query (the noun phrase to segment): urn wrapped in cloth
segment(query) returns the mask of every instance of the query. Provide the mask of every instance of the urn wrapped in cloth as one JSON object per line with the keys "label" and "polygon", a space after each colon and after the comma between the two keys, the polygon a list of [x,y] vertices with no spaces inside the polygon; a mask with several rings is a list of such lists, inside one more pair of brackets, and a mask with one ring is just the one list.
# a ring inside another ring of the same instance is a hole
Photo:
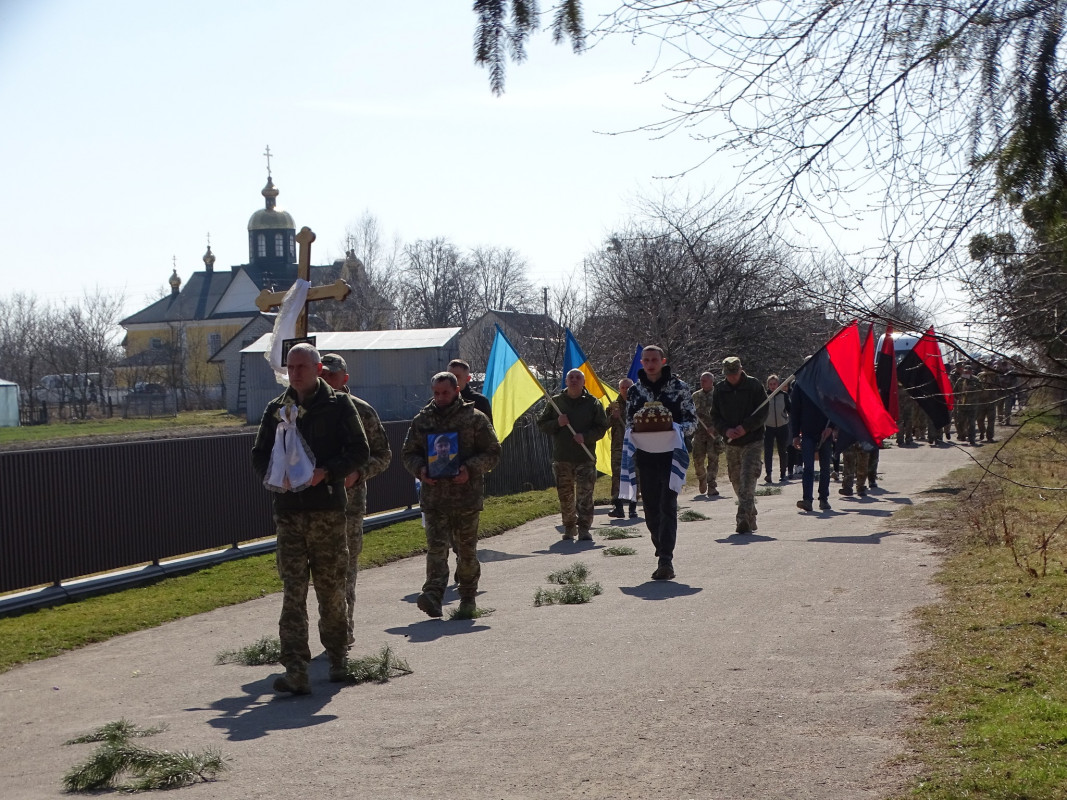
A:
{"label": "urn wrapped in cloth", "polygon": [[633,415],[633,432],[638,433],[671,431],[673,427],[673,417],[671,413],[662,403],[653,401],[648,403]]}

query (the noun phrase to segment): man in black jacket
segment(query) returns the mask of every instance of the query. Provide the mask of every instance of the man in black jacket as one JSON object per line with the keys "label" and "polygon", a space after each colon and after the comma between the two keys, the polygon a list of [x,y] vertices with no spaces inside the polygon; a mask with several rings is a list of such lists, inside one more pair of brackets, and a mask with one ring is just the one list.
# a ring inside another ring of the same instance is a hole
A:
{"label": "man in black jacket", "polygon": [[790,419],[794,447],[801,449],[803,466],[802,481],[802,499],[797,502],[797,507],[808,512],[813,511],[815,459],[818,455],[820,477],[818,493],[819,509],[823,511],[832,510],[828,500],[831,469],[833,438],[833,429],[825,414],[795,383],[790,390],[791,415]]}
{"label": "man in black jacket", "polygon": [[[345,477],[356,470],[365,470],[369,456],[367,437],[355,407],[344,393],[336,393],[319,376],[323,367],[318,351],[310,344],[298,344],[289,351],[286,363],[290,386],[266,407],[252,451],[253,466],[260,479],[280,477],[281,485],[272,484],[277,535],[277,567],[284,586],[280,624],[281,662],[287,672],[274,681],[275,691],[301,694],[311,692],[307,668],[310,661],[306,604],[309,576],[313,580],[319,608],[319,635],[330,661],[330,681],[346,681],[348,640],[345,593],[348,563]],[[287,438],[298,432],[312,455],[314,469],[306,486],[291,487],[289,467],[276,463],[275,444],[280,424]]]}
{"label": "man in black jacket", "polygon": [[755,489],[762,467],[761,463],[765,421],[768,413],[767,395],[760,381],[744,372],[739,357],[728,357],[723,362],[724,381],[717,385],[712,402],[712,426],[724,437],[729,477],[738,501],[736,533],[751,533],[756,531]]}
{"label": "man in black jacket", "polygon": [[[637,448],[634,458],[637,467],[646,521],[656,552],[658,566],[651,576],[653,580],[669,580],[674,578],[673,557],[677,536],[678,492],[670,487],[674,455],[670,452],[647,452]],[[680,426],[683,436],[691,436],[698,422],[690,388],[682,381],[671,374],[663,349],[654,344],[643,348],[638,382],[630,387],[627,394],[626,418],[628,426],[632,427],[634,415],[648,403],[659,402],[671,413],[674,422]]]}
{"label": "man in black jacket", "polygon": [[456,378],[461,397],[465,401],[474,404],[474,408],[484,414],[492,424],[493,419],[490,401],[485,395],[475,391],[470,387],[471,373],[469,363],[460,359],[454,359],[449,362],[448,369]]}

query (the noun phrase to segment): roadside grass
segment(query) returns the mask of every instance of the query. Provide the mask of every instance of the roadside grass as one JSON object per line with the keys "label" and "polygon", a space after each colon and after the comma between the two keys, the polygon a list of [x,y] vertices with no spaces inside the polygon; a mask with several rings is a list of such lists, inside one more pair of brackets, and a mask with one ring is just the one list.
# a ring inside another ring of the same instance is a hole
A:
{"label": "roadside grass", "polygon": [[143,738],[165,732],[165,726],[142,729],[123,719],[107,724],[88,734],[64,743],[68,745],[91,742],[101,742],[100,746],[83,762],[66,773],[63,779],[64,790],[69,793],[98,793],[105,790],[132,792],[178,788],[200,782],[212,781],[227,768],[227,759],[217,748],[200,752],[157,750],[143,747],[130,742],[130,738]]}
{"label": "roadside grass", "polygon": [[[148,585],[8,617],[0,618],[0,673],[18,664],[47,658],[89,644],[281,591],[273,553],[226,562],[189,574],[165,578]],[[493,536],[559,510],[555,488],[501,497],[486,498],[479,529],[479,539]],[[366,532],[359,566],[371,568],[425,552],[425,536],[420,520],[411,520]]]}
{"label": "roadside grass", "polygon": [[77,437],[115,435],[179,429],[189,427],[203,428],[216,427],[224,429],[246,426],[244,418],[231,415],[222,410],[180,412],[176,417],[166,417],[147,419],[126,419],[122,418],[56,421],[46,425],[0,428],[0,444],[54,442]]}
{"label": "roadside grass", "polygon": [[[1067,796],[1067,525],[1067,498],[1062,490],[1030,489],[983,477],[980,467],[970,467],[952,474],[951,485],[964,487],[959,493],[917,506],[893,524],[935,530],[933,542],[944,550],[944,563],[937,577],[942,589],[942,601],[919,611],[921,629],[928,647],[911,658],[903,685],[920,704],[921,718],[908,734],[918,774],[902,797],[936,800],[967,798],[1064,800]],[[1014,481],[1045,488],[1067,485],[1067,443],[1045,426],[1024,431],[998,453],[998,446],[986,445],[977,457]]]}
{"label": "roadside grass", "polygon": [[693,509],[686,509],[678,514],[678,521],[682,522],[686,522],[706,520],[711,519],[706,515]]}

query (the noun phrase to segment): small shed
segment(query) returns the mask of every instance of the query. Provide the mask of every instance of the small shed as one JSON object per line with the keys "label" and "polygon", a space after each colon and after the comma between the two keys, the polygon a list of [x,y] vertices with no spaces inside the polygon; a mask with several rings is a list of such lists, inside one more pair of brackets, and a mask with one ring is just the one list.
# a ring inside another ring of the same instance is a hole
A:
{"label": "small shed", "polygon": [[[348,365],[351,391],[373,406],[383,421],[409,420],[433,397],[429,381],[435,373],[446,370],[450,360],[458,357],[460,327],[426,329],[311,333],[321,354],[339,353]],[[283,387],[278,383],[264,355],[270,348],[272,334],[265,334],[240,352],[247,385],[247,418],[249,422],[258,422],[267,403],[281,393]]]}
{"label": "small shed", "polygon": [[20,390],[17,384],[0,378],[0,427],[16,427],[20,425],[19,401]]}

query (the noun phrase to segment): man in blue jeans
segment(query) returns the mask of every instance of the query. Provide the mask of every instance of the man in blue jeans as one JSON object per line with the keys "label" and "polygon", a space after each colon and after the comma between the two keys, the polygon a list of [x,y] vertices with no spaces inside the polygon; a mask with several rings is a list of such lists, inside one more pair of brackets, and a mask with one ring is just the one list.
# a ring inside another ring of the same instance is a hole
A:
{"label": "man in blue jeans", "polygon": [[802,479],[803,499],[797,501],[797,508],[809,512],[813,511],[814,467],[816,453],[819,460],[819,510],[824,511],[832,510],[828,501],[831,470],[832,447],[834,430],[825,414],[795,383],[790,391],[791,416],[790,420],[793,438],[793,445],[801,450],[803,468]]}

